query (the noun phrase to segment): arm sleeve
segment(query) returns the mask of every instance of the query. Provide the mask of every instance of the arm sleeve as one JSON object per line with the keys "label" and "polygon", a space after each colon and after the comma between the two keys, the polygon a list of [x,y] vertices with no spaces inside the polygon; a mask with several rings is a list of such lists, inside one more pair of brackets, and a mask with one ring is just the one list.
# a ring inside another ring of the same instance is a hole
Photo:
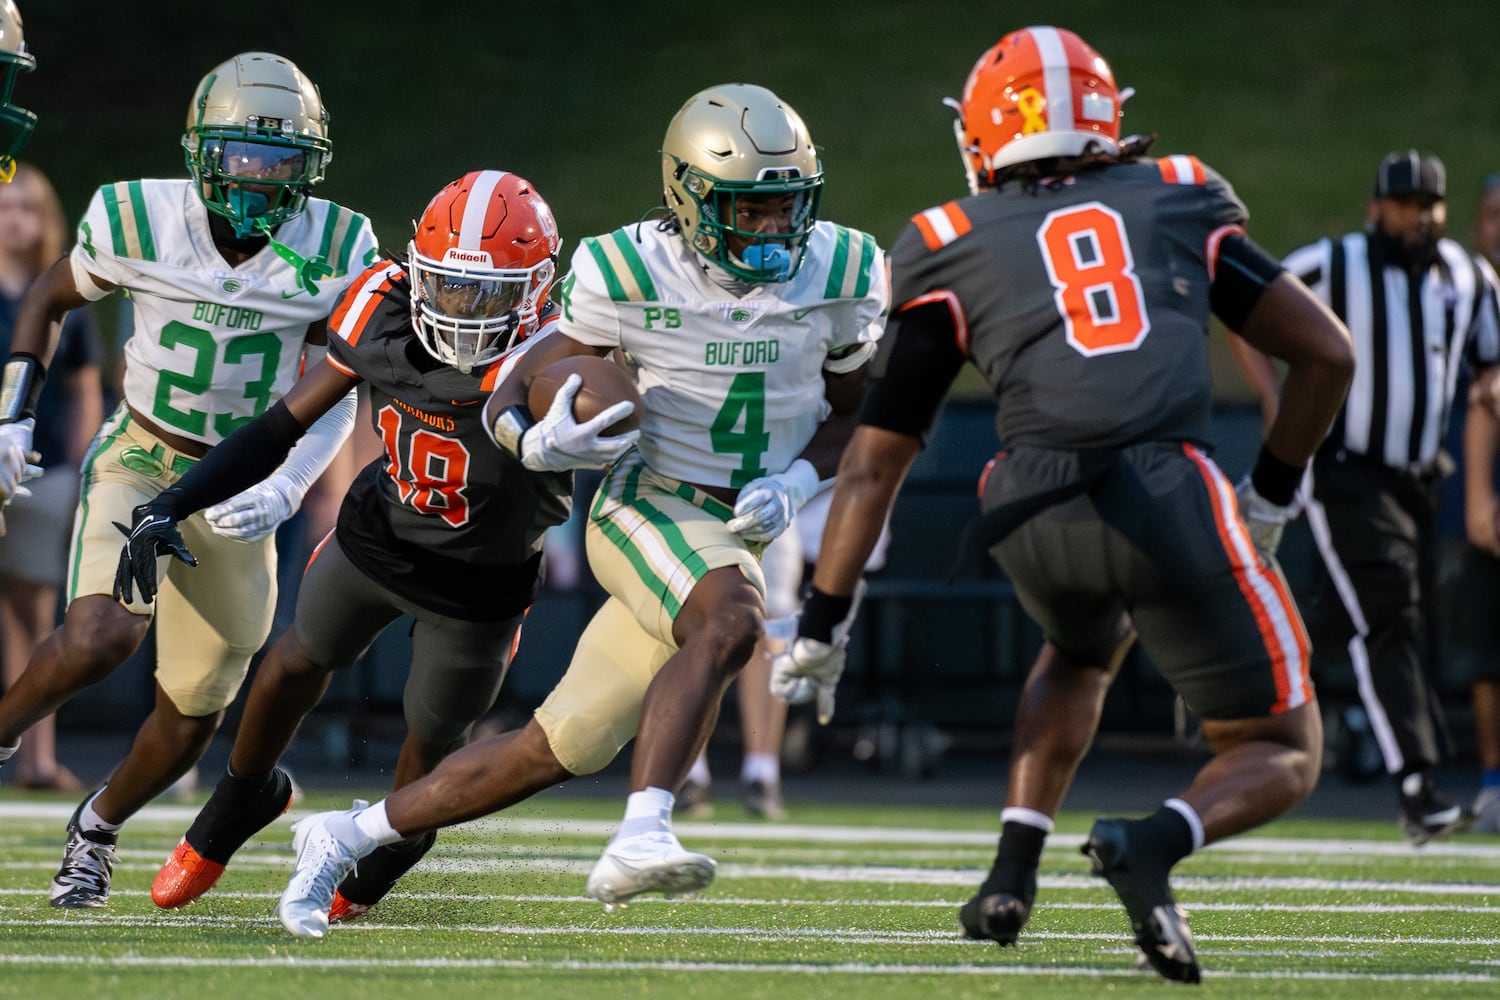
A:
{"label": "arm sleeve", "polygon": [[952,298],[944,296],[907,306],[893,313],[872,369],[872,380],[860,413],[859,423],[922,438],[925,443],[930,436],[943,400],[966,359],[959,345]]}
{"label": "arm sleeve", "polygon": [[1242,231],[1236,228],[1227,233],[1218,244],[1216,260],[1213,264],[1213,280],[1210,291],[1210,304],[1213,312],[1230,330],[1239,330],[1264,291],[1284,270],[1281,263],[1261,248]]}
{"label": "arm sleeve", "polygon": [[[328,467],[352,432],[357,418],[357,389],[351,388],[349,392],[317,419],[306,431],[272,475],[280,477],[291,484],[296,493],[293,507],[297,506],[315,481]],[[307,365],[310,369],[326,352],[326,348],[308,347]]]}
{"label": "arm sleeve", "polygon": [[167,505],[167,512],[179,520],[239,493],[266,478],[305,432],[282,400],[278,400],[272,407],[259,417],[242,426],[214,447],[173,486],[159,495],[159,501]]}

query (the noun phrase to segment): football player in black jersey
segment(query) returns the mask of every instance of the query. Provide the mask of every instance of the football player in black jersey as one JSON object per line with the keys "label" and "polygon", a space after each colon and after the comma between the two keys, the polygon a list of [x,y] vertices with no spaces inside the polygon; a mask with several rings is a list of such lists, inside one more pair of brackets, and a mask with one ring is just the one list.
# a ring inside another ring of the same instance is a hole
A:
{"label": "football player in black jersey", "polygon": [[[1146,159],[1147,140],[1120,140],[1121,91],[1103,59],[1071,31],[1038,26],[1009,34],[979,58],[964,87],[957,132],[973,195],[917,214],[893,248],[893,312],[856,433],[845,453],[800,635],[773,667],[773,688],[793,702],[828,696],[839,675],[860,571],[949,386],[966,360],[979,368],[996,398],[998,436],[1007,448],[986,469],[977,539],[996,558],[1047,639],[1022,693],[999,849],[992,870],[959,917],[968,936],[1012,944],[1031,913],[1043,841],[1098,724],[1106,690],[1137,635],[1156,666],[1200,717],[1215,754],[1186,791],[1143,820],[1098,819],[1084,850],[1120,896],[1145,959],[1165,978],[1196,982],[1200,975],[1185,915],[1173,901],[1168,874],[1192,850],[1282,815],[1312,790],[1320,770],[1321,722],[1307,670],[1308,639],[1272,555],[1298,480],[1344,398],[1354,365],[1350,341],[1341,324],[1244,233],[1246,211],[1225,181],[1190,155]],[[1239,496],[1206,453],[1211,399],[1206,329],[1210,313],[1289,365],[1281,408]]]}
{"label": "football player in black jersey", "polygon": [[[441,189],[419,219],[404,262],[380,259],[355,280],[330,317],[330,355],[266,414],[229,437],[158,500],[136,509],[132,535],[122,555],[116,590],[155,593],[157,553],[189,559],[175,522],[263,477],[316,417],[361,381],[369,387],[373,423],[386,451],[359,474],[343,501],[336,529],[319,545],[304,574],[293,624],[268,653],[255,677],[225,775],[153,883],[152,901],[166,909],[191,903],[215,884],[235,850],[289,807],[292,783],[276,763],[336,670],[347,668],[390,622],[404,614],[414,617],[411,669],[403,700],[408,731],[394,777],[396,788],[420,777],[467,740],[473,724],[493,705],[539,579],[544,532],[570,515],[572,483],[569,473],[533,472],[493,444],[480,406],[518,357],[551,330],[560,238],[550,208],[529,182],[509,172],[474,171]],[[363,915],[433,845],[433,833],[379,850],[341,884],[328,918],[334,921]],[[634,436],[620,435],[597,456],[601,464],[629,446]],[[602,428],[620,417],[618,406],[598,416]]]}

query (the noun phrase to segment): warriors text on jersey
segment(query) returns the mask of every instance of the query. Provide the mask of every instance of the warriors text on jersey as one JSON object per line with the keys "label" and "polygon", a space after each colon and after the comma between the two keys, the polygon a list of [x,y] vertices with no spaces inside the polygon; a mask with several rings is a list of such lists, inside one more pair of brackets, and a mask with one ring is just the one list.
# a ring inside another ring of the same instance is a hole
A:
{"label": "warriors text on jersey", "polygon": [[430,356],[412,330],[408,276],[399,263],[382,259],[357,278],[331,317],[328,364],[368,384],[373,425],[386,451],[360,473],[339,511],[339,540],[349,558],[366,573],[413,602],[437,612],[469,620],[517,614],[532,603],[545,529],[567,520],[571,506],[572,476],[530,472],[493,442],[483,420],[483,402],[519,355],[557,326],[545,312],[541,331],[496,361],[466,374]]}
{"label": "warriors text on jersey", "polygon": [[563,285],[563,332],[594,347],[622,347],[644,401],[639,449],[655,471],[683,482],[738,489],[754,479],[786,470],[827,416],[822,372],[849,372],[864,362],[882,331],[889,296],[883,253],[869,235],[821,221],[809,242],[802,268],[790,282],[738,286],[732,291],[708,277],[698,257],[677,234],[645,223],[582,241]]}
{"label": "warriors text on jersey", "polygon": [[317,294],[298,284],[298,273],[268,245],[235,268],[224,261],[211,236],[208,214],[189,180],[140,180],[106,185],[96,192],[79,227],[73,269],[129,290],[135,331],[125,345],[124,397],[135,410],[168,431],[213,445],[285,394],[301,370],[303,344],[309,324],[326,317],[351,277],[376,256],[376,240],[364,216],[322,199],[309,197],[305,211],[276,229],[276,239],[304,257],[321,257],[333,272],[316,283]]}
{"label": "warriors text on jersey", "polygon": [[[997,398],[997,433],[1004,444],[1067,448],[1116,446],[1151,440],[1207,441],[1211,386],[1206,332],[1221,243],[1231,234],[1241,234],[1247,212],[1226,181],[1191,156],[1173,156],[1090,169],[1028,189],[1013,183],[919,213],[901,235],[891,253],[896,310],[937,303],[949,312],[932,349],[952,358],[949,380],[967,358],[978,368]],[[862,419],[888,427],[887,418],[869,415],[912,409],[911,366],[890,359],[897,344],[885,344],[874,384]],[[920,394],[925,411],[904,419],[929,422],[948,382]]]}

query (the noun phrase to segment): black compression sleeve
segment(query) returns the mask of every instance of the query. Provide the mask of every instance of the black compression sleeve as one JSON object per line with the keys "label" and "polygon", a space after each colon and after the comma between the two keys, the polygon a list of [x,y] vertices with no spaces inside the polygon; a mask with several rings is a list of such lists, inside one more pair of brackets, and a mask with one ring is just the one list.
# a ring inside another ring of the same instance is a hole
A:
{"label": "black compression sleeve", "polygon": [[283,402],[279,400],[266,413],[244,425],[211,449],[172,487],[152,503],[179,520],[197,511],[222,501],[261,481],[274,471],[305,431]]}
{"label": "black compression sleeve", "polygon": [[1280,263],[1243,233],[1236,232],[1224,237],[1219,246],[1214,280],[1210,292],[1210,302],[1213,313],[1231,330],[1241,330],[1246,318],[1266,288],[1284,269]]}
{"label": "black compression sleeve", "polygon": [[872,379],[861,409],[859,423],[927,439],[932,432],[942,401],[966,359],[958,343],[953,314],[945,301],[935,301],[897,311],[891,317],[872,368]]}

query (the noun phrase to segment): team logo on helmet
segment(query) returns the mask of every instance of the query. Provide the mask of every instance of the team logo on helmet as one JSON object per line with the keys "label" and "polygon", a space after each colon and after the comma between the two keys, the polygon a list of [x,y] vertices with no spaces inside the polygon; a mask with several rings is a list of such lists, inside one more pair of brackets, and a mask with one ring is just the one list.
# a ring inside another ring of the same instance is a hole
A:
{"label": "team logo on helmet", "polygon": [[1082,155],[1090,151],[1110,153],[1119,149],[1121,106],[1133,91],[1118,88],[1108,63],[1075,33],[1060,28],[1037,26],[1010,33],[979,57],[967,77],[961,100],[946,102],[959,113],[954,128],[971,192],[989,186],[999,168],[1033,160]]}

